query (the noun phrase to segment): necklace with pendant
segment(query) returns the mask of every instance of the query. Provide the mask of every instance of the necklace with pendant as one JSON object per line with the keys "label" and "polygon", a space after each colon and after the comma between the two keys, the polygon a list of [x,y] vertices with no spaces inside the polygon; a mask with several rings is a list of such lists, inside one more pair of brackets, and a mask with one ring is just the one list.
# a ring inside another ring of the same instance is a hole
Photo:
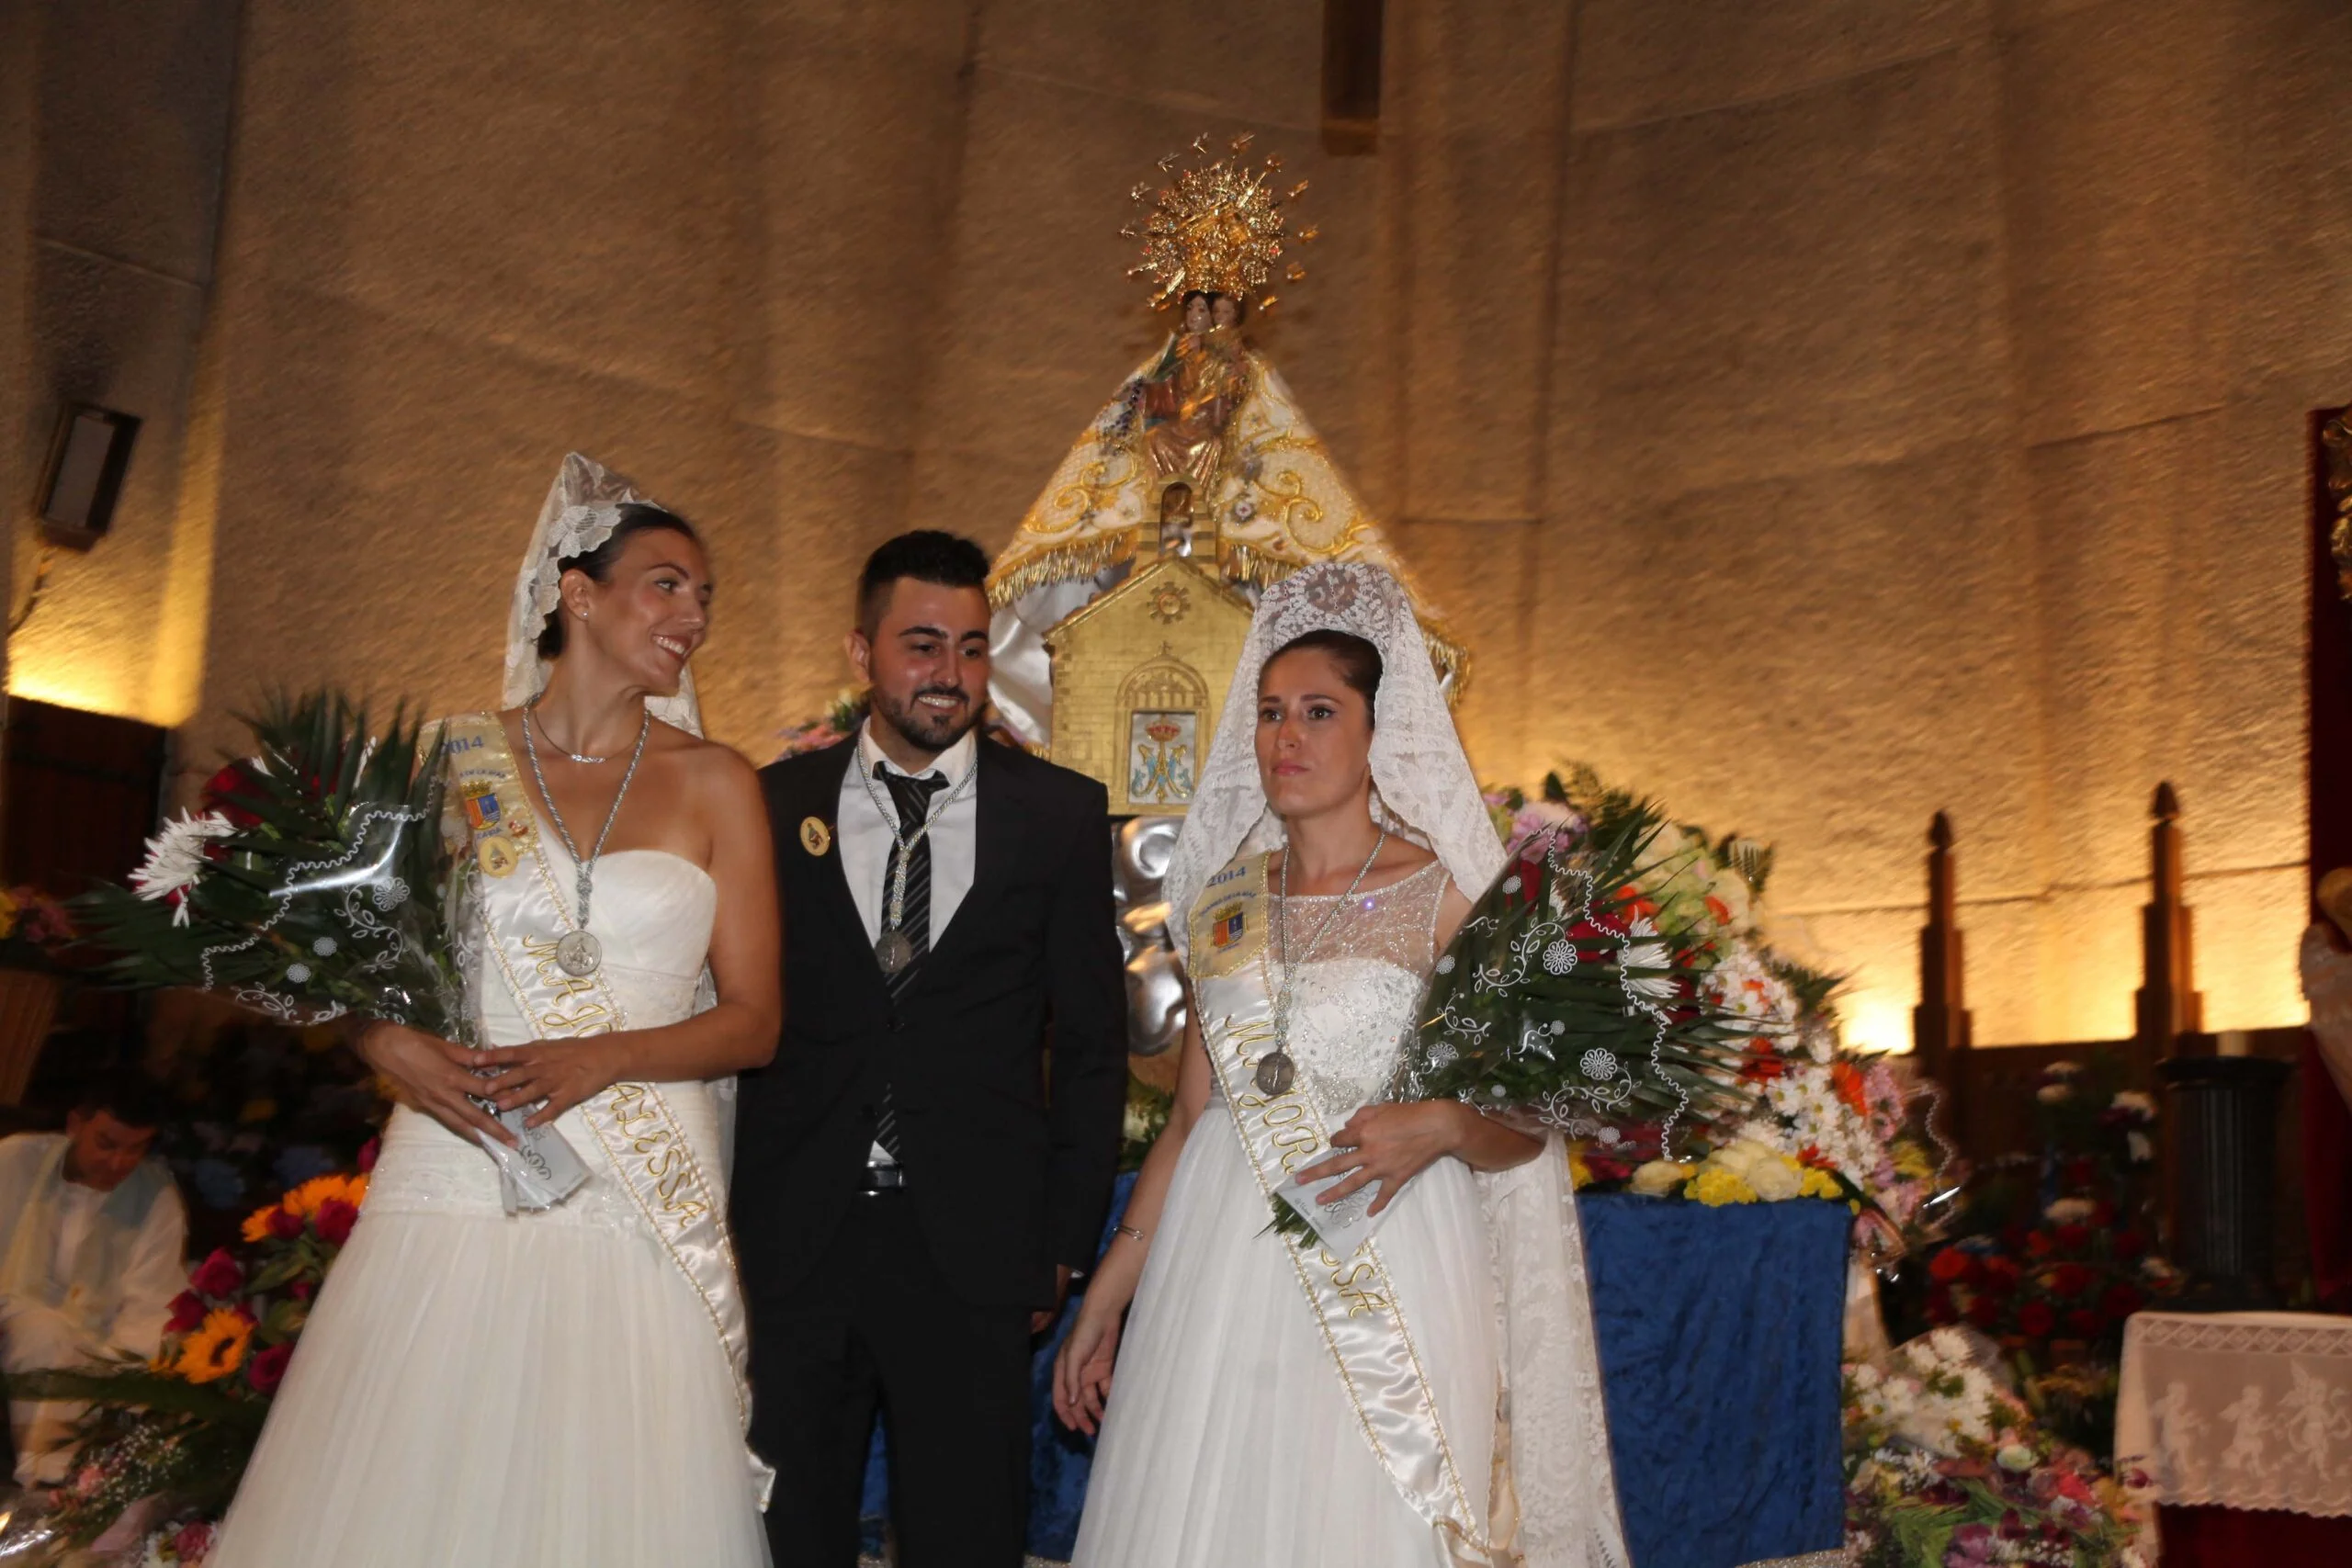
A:
{"label": "necklace with pendant", "polygon": [[1278,892],[1277,919],[1283,966],[1282,979],[1276,992],[1273,1018],[1277,1048],[1258,1062],[1253,1078],[1261,1093],[1272,1098],[1286,1093],[1295,1079],[1295,1063],[1287,1051],[1287,1033],[1292,995],[1297,972],[1347,908],[1384,847],[1388,835],[1384,828],[1358,873],[1315,931],[1305,949],[1295,954],[1289,941],[1289,909],[1288,877],[1292,856],[1288,847],[1284,851]]}
{"label": "necklace with pendant", "polygon": [[[582,859],[544,777],[532,733],[532,713],[541,697],[535,696],[526,704],[523,729],[527,760],[551,822],[577,868],[576,889],[579,908],[576,928],[559,941],[556,952],[558,964],[570,975],[582,978],[597,973],[602,964],[601,942],[587,930],[590,917],[594,863],[601,855],[629,788],[650,731],[651,712],[647,708],[624,776],[591,852]],[[574,761],[591,761],[575,756]]]}
{"label": "necklace with pendant", "polygon": [[962,779],[931,807],[923,821],[909,834],[859,754],[860,776],[868,796],[893,835],[894,846],[887,908],[875,945],[876,959],[886,976],[895,976],[913,960],[913,944],[902,928],[910,854],[948,810],[967,793],[978,772],[978,755],[976,749]]}
{"label": "necklace with pendant", "polygon": [[541,733],[573,762],[583,765],[601,765],[612,760],[607,756],[597,756],[571,751],[561,747],[545,728],[543,722],[536,720],[537,697],[526,705],[525,721],[526,731],[532,724],[538,723]]}

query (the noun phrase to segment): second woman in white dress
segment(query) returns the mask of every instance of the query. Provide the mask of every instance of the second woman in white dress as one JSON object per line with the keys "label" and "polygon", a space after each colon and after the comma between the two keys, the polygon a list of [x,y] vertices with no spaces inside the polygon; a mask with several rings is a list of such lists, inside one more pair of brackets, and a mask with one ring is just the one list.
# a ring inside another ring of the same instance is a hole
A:
{"label": "second woman in white dress", "polygon": [[[1376,568],[1331,564],[1297,572],[1266,594],[1169,877],[1195,991],[1175,1106],[1056,1366],[1056,1407],[1066,1424],[1102,1433],[1073,1562],[1077,1568],[1599,1568],[1623,1562],[1576,1223],[1561,1149],[1454,1102],[1377,1103],[1419,1012],[1431,966],[1503,860],[1401,589]],[[1343,1256],[1272,1234],[1269,1195],[1289,1161],[1302,1177],[1353,1171],[1328,1194],[1385,1214],[1374,1241]]]}

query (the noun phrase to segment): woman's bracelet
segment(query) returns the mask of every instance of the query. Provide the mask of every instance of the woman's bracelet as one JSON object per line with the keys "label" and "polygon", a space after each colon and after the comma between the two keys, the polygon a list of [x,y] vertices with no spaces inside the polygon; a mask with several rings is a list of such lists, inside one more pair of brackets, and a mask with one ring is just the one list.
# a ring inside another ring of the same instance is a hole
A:
{"label": "woman's bracelet", "polygon": [[1115,1233],[1128,1237],[1139,1244],[1145,1244],[1146,1238],[1145,1233],[1138,1228],[1123,1224],[1114,1226]]}

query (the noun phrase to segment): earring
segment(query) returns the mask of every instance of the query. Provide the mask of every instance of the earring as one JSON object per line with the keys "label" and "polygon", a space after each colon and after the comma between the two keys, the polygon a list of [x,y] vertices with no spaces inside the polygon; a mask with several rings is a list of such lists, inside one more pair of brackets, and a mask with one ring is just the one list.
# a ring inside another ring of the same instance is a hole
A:
{"label": "earring", "polygon": [[583,609],[579,609],[574,611],[575,616],[584,622],[588,619],[588,613]]}

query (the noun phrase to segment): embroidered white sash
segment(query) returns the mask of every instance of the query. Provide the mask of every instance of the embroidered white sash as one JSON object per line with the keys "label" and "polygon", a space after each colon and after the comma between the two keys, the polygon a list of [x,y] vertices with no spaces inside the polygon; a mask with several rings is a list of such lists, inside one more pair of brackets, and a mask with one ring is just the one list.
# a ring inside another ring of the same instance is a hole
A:
{"label": "embroidered white sash", "polygon": [[[515,875],[526,878],[520,917],[496,930],[476,898],[464,900],[470,938],[483,943],[537,1039],[585,1038],[628,1028],[624,1010],[603,974],[574,977],[557,963],[556,946],[577,924],[542,849],[542,837],[499,720],[492,714],[449,720],[446,732],[452,835],[473,863],[458,867],[460,877]],[[579,1111],[597,1138],[610,1168],[702,1302],[727,1357],[741,1422],[749,1432],[748,1321],[723,1204],[704,1174],[690,1138],[653,1083],[618,1082],[580,1104]],[[753,1455],[751,1461],[763,1507],[775,1473]]]}
{"label": "embroidered white sash", "polygon": [[[1438,1532],[1453,1562],[1463,1568],[1501,1568],[1517,1562],[1507,1518],[1496,1521],[1505,1544],[1491,1540],[1463,1483],[1405,1314],[1374,1239],[1367,1238],[1343,1259],[1311,1235],[1285,1238],[1299,1281],[1368,1442],[1397,1491]],[[1289,1174],[1329,1153],[1329,1138],[1301,1074],[1282,1095],[1262,1095],[1254,1081],[1255,1066],[1277,1043],[1265,938],[1271,911],[1263,856],[1250,855],[1227,867],[1206,884],[1192,912],[1191,955],[1206,1051],[1272,1214],[1272,1193]],[[1509,1448],[1501,1444],[1495,1458],[1502,1463]]]}

